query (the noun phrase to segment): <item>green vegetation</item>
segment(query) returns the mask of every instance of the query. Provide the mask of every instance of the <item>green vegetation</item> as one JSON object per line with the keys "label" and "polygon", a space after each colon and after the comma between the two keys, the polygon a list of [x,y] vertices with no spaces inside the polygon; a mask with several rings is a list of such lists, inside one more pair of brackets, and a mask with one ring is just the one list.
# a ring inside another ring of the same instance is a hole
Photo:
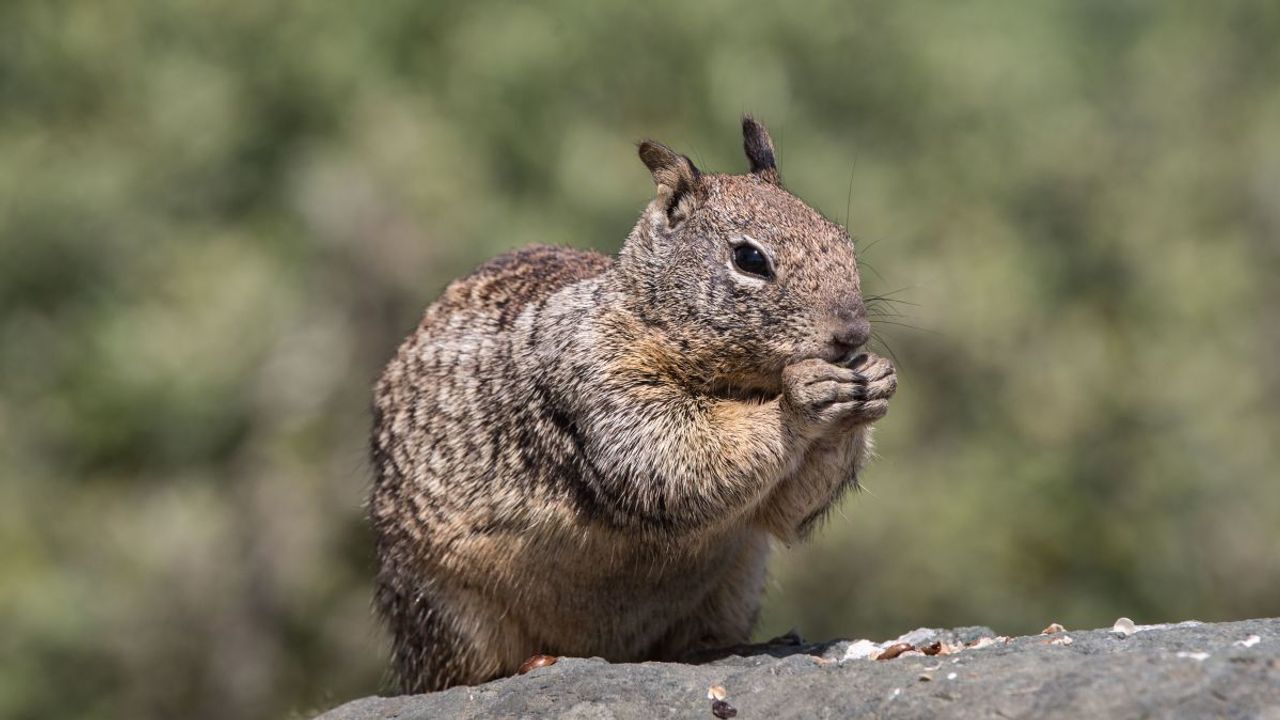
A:
{"label": "green vegetation", "polygon": [[890,297],[880,332],[900,361],[902,384],[863,492],[808,546],[779,554],[762,636],[796,626],[808,636],[885,636],[921,625],[988,624],[1007,632],[1108,624],[1122,613],[1143,621],[1280,615],[1280,42],[1280,4],[1265,2],[819,3],[529,3],[8,0],[0,5],[0,634],[0,718],[281,717],[377,690],[383,643],[369,613],[370,546],[362,524],[369,383],[425,305],[450,278],[502,250],[537,241],[616,249],[652,190],[632,142],[649,134],[685,151],[706,169],[741,171],[737,116],[749,110],[771,124],[788,184],[859,237],[869,291]]}

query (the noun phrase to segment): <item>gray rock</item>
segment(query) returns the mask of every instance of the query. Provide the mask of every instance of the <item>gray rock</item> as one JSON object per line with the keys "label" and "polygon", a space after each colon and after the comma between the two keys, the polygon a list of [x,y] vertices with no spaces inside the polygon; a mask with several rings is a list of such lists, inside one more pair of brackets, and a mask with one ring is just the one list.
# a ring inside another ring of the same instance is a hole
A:
{"label": "gray rock", "polygon": [[[732,649],[732,654],[695,665],[663,663],[611,664],[599,659],[568,658],[521,676],[421,696],[372,697],[350,702],[323,715],[320,720],[433,720],[449,718],[605,718],[621,720],[661,718],[713,718],[708,687],[723,686],[738,718],[1040,718],[1215,717],[1280,719],[1280,618],[1216,624],[1187,623],[1146,629],[1126,637],[1108,630],[1072,631],[1053,635],[1021,637],[947,655],[841,661],[850,641],[806,645],[793,637]],[[950,631],[921,629],[907,638],[922,646],[939,639],[953,644],[995,634],[985,628],[966,628]]]}

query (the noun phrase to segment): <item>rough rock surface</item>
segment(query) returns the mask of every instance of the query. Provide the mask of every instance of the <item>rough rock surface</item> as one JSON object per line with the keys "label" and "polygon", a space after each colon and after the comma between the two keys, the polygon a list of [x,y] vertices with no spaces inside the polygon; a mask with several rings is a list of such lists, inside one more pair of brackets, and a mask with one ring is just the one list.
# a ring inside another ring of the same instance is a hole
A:
{"label": "rough rock surface", "polygon": [[[811,646],[783,638],[768,644],[733,649],[733,654],[696,665],[662,663],[610,664],[598,659],[565,658],[521,676],[420,696],[366,698],[343,705],[320,717],[324,720],[483,718],[717,718],[736,712],[736,718],[904,718],[1211,717],[1280,719],[1280,618],[1216,624],[1186,623],[1143,627],[1129,635],[1105,629],[974,642],[996,634],[985,628],[916,631],[900,638],[922,648],[938,640],[964,650],[935,656],[909,654],[883,661],[865,657],[898,640],[876,644],[841,641]],[[715,716],[708,692],[713,685],[725,689],[725,703]]]}

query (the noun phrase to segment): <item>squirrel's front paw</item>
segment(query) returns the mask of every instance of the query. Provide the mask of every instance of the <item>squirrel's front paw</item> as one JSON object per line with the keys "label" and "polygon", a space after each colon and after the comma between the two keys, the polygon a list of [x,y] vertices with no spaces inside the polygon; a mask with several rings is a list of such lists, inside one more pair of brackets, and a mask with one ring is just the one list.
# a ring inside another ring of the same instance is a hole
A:
{"label": "squirrel's front paw", "polygon": [[869,423],[879,419],[887,413],[889,399],[896,390],[897,382],[895,368],[887,359],[867,353],[847,368],[818,359],[805,360],[787,367],[783,372],[784,400],[791,410],[808,423],[821,426],[840,424],[852,425]]}

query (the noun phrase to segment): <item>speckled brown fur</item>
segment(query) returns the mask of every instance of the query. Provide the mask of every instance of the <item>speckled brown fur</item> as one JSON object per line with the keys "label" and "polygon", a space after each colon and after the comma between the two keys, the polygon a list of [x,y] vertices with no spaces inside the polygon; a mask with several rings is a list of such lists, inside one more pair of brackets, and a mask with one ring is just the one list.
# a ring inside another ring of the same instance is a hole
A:
{"label": "speckled brown fur", "polygon": [[[617,258],[561,248],[531,247],[496,258],[447,288],[387,366],[375,389],[372,455],[376,477],[369,508],[378,552],[377,606],[393,635],[394,666],[403,691],[418,693],[510,674],[532,653],[605,657],[617,661],[668,659],[747,640],[758,608],[770,536],[789,542],[803,538],[856,478],[869,450],[870,423],[882,416],[897,385],[892,365],[873,355],[845,367],[869,333],[852,242],[844,231],[782,188],[764,126],[744,118],[744,147],[752,172],[741,176],[701,173],[688,158],[648,140],[639,147],[658,189]],[[737,245],[752,244],[769,258],[768,277],[753,276],[734,259]]]}

